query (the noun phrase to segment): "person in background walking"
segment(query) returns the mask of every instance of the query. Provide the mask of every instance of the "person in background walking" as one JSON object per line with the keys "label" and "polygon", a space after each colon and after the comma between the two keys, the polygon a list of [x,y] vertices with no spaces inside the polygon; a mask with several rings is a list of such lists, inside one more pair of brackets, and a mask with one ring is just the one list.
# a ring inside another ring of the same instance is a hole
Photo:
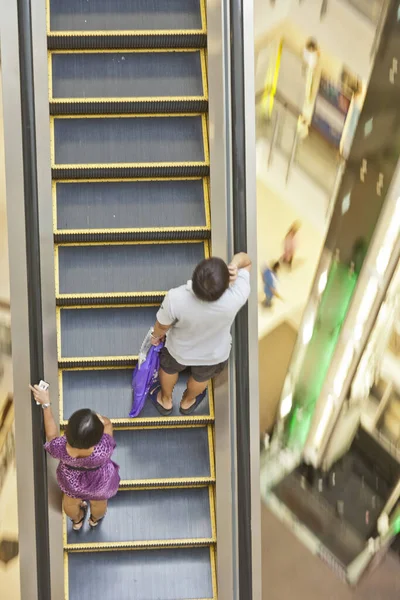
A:
{"label": "person in background walking", "polygon": [[301,224],[299,221],[295,221],[291,226],[284,239],[283,247],[284,251],[281,259],[282,263],[290,267],[292,266],[294,255],[297,248],[297,240],[298,234]]}
{"label": "person in background walking", "polygon": [[58,484],[63,494],[63,509],[72,522],[72,527],[76,532],[82,528],[89,502],[91,513],[89,519],[89,524],[92,528],[97,526],[106,513],[108,499],[116,495],[119,487],[119,467],[111,459],[116,444],[113,438],[113,427],[109,419],[95,413],[89,409],[81,409],[72,414],[68,422],[64,436],[60,436],[52,413],[49,392],[41,389],[36,385],[30,387],[34,398],[43,408],[45,430],[47,441],[44,448],[54,458],[60,461],[57,470],[57,478]]}
{"label": "person in background walking", "polygon": [[277,289],[278,283],[278,279],[277,275],[280,268],[280,264],[277,260],[271,267],[268,267],[262,272],[262,276],[264,285],[264,292],[265,294],[264,305],[269,308],[272,306],[272,302],[274,297],[283,300],[279,293]]}
{"label": "person in background walking", "polygon": [[166,337],[166,342],[161,352],[160,361],[159,380],[150,391],[149,398],[160,413],[165,416],[172,413],[172,394],[180,373],[189,367],[191,372],[180,405],[180,414],[189,415],[198,407],[205,397],[209,381],[225,369],[231,350],[231,327],[238,312],[247,301],[250,293],[250,279],[251,261],[247,253],[236,254],[228,266],[221,258],[214,257],[201,261],[195,269],[191,281],[168,292],[158,313],[152,336],[152,345],[157,345]]}

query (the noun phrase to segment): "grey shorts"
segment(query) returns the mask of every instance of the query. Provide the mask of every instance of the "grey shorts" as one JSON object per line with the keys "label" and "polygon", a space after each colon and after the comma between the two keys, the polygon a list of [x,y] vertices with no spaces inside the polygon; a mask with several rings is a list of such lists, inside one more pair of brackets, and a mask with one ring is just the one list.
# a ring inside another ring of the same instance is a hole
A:
{"label": "grey shorts", "polygon": [[165,373],[172,375],[182,372],[188,368],[191,370],[191,374],[194,380],[199,383],[203,383],[220,374],[228,363],[228,360],[218,364],[209,366],[196,366],[182,365],[175,360],[168,351],[166,347],[164,347],[161,352],[160,357],[160,366]]}

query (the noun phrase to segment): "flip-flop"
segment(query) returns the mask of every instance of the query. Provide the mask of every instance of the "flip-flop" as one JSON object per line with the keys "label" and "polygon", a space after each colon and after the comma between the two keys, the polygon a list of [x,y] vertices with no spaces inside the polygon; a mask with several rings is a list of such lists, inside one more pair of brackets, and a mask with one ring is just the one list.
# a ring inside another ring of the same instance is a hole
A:
{"label": "flip-flop", "polygon": [[159,393],[161,389],[161,385],[158,383],[154,385],[154,386],[150,391],[148,396],[150,400],[159,413],[163,416],[169,416],[172,412],[173,408],[167,409],[160,404],[157,399],[158,397],[158,393]]}
{"label": "flip-flop", "polygon": [[[88,506],[86,502],[85,502],[80,506],[80,510],[84,513],[82,517],[79,521],[75,521],[71,519],[73,531],[78,532],[82,530],[84,520],[85,520],[88,508]],[[75,526],[80,526],[78,529],[75,528]]]}
{"label": "flip-flop", "polygon": [[97,519],[91,516],[90,514],[89,521],[89,526],[93,529],[98,526],[100,522],[104,519],[106,515],[105,515],[102,517]]}
{"label": "flip-flop", "polygon": [[193,413],[205,398],[207,393],[207,387],[203,392],[196,397],[195,401],[189,408],[185,409],[180,406],[179,410],[182,415],[189,415]]}

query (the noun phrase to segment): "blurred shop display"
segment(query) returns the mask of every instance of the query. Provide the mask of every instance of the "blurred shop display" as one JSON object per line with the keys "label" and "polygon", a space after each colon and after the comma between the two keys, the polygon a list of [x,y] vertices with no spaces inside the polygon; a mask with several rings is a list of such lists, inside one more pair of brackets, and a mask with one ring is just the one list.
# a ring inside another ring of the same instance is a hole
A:
{"label": "blurred shop display", "polygon": [[322,136],[334,146],[339,149],[342,136],[351,102],[351,93],[348,89],[330,80],[325,75],[322,74],[316,99],[314,113],[312,119],[312,124],[315,129],[319,131]]}

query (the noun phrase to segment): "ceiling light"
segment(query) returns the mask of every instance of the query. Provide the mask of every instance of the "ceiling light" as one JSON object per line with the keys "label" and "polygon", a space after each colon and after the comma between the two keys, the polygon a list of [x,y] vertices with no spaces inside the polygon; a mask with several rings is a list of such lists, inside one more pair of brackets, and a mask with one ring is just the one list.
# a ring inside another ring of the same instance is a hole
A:
{"label": "ceiling light", "polygon": [[327,271],[324,271],[321,275],[319,279],[318,286],[318,293],[321,294],[323,293],[327,284],[328,276],[328,275]]}
{"label": "ceiling light", "polygon": [[280,414],[281,418],[285,418],[290,412],[292,408],[293,393],[290,393],[284,397],[281,403],[280,412]]}

